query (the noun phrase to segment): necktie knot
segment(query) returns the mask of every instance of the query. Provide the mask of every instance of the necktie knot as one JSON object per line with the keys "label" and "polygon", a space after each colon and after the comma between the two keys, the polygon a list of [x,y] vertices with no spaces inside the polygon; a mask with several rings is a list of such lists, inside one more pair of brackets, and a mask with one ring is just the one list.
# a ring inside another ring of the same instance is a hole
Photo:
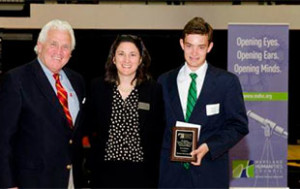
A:
{"label": "necktie knot", "polygon": [[59,74],[53,74],[53,78],[54,78],[56,82],[59,81]]}
{"label": "necktie knot", "polygon": [[190,77],[193,79],[191,80],[195,80],[196,79],[198,75],[195,73],[190,73]]}

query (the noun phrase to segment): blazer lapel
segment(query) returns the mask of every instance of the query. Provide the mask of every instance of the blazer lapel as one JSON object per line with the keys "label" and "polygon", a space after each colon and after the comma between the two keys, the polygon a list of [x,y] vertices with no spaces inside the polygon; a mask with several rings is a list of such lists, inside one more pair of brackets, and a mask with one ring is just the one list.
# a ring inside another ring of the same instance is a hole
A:
{"label": "blazer lapel", "polygon": [[37,60],[36,60],[31,64],[32,66],[32,71],[35,78],[35,81],[40,89],[42,93],[49,102],[50,104],[54,106],[61,115],[65,117],[65,115],[56,95],[55,92],[52,87],[46,76]]}
{"label": "blazer lapel", "polygon": [[192,113],[190,118],[190,122],[195,123],[201,123],[202,126],[205,125],[206,121],[207,121],[206,110],[207,101],[214,95],[213,93],[215,89],[214,73],[213,69],[215,69],[210,65],[208,65],[208,67],[201,92],[198,98]]}
{"label": "blazer lapel", "polygon": [[83,99],[84,97],[82,91],[83,89],[80,88],[79,82],[75,76],[69,71],[67,69],[63,69],[68,78],[68,81],[69,79],[71,85],[75,92],[78,99],[79,107],[78,113],[76,118],[75,123],[73,120],[74,130],[78,127],[79,123],[78,125],[78,119],[79,121],[82,113],[81,112],[81,111],[83,103]]}
{"label": "blazer lapel", "polygon": [[79,102],[79,106],[81,107],[79,107],[81,110],[82,102],[82,101],[84,97],[83,90],[79,84],[78,78],[76,77],[74,77],[74,75],[66,69],[64,69],[64,71],[66,74],[70,82],[70,83],[76,94]]}
{"label": "blazer lapel", "polygon": [[167,88],[169,92],[168,95],[169,93],[170,104],[172,108],[173,112],[178,119],[180,121],[184,121],[184,117],[180,100],[177,83],[177,76],[181,67],[179,68],[173,72],[171,72],[169,77],[167,80]]}
{"label": "blazer lapel", "polygon": [[[113,91],[114,84],[109,83],[105,82],[101,82],[101,84],[98,84],[102,87],[98,88],[97,93],[93,92],[99,96],[100,101],[96,101],[99,102],[95,105],[101,107],[101,110],[103,110],[99,112],[103,114],[104,115],[96,115],[103,117],[100,119],[104,121],[101,124],[101,130],[103,133],[107,133],[109,130],[110,121],[112,110],[112,104],[114,92]],[[100,135],[102,136],[106,135],[104,134]]]}
{"label": "blazer lapel", "polygon": [[145,124],[144,123],[146,119],[148,114],[150,111],[152,107],[151,106],[151,100],[150,102],[151,95],[151,91],[148,89],[150,89],[149,84],[148,82],[144,82],[139,86],[137,86],[139,96],[138,101],[138,103],[142,103],[149,104],[150,106],[149,110],[140,109],[138,106],[139,120],[139,122],[140,130],[143,135],[145,134],[145,127],[144,129]]}

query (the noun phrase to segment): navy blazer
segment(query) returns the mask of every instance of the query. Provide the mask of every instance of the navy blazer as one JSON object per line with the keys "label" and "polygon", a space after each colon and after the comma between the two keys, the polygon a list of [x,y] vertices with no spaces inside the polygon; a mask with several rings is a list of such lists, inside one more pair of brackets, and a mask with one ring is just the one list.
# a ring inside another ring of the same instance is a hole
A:
{"label": "navy blazer", "polygon": [[[77,183],[77,176],[80,172],[77,165],[74,157],[74,153],[81,154],[79,145],[81,146],[78,120],[80,120],[81,113],[79,110],[74,129],[69,128],[64,112],[51,85],[37,60],[31,61],[31,63],[21,66],[6,73],[3,79],[0,90],[0,186],[5,188],[9,187],[34,188],[65,188],[68,186],[69,172],[69,165],[73,163],[73,167],[75,186]],[[80,75],[68,69],[64,70],[78,98],[80,105],[84,97],[84,81]]]}
{"label": "navy blazer", "polygon": [[[154,81],[147,81],[137,86],[139,96],[137,101],[149,104],[149,109],[138,109],[139,117],[139,122],[141,141],[144,151],[144,160],[143,165],[145,169],[145,174],[148,174],[148,176],[153,183],[148,183],[153,187],[157,187],[158,181],[160,153],[165,123],[164,120],[164,113],[162,91],[160,84]],[[91,95],[88,99],[88,109],[86,126],[89,126],[89,133],[91,145],[91,158],[88,158],[88,164],[90,165],[92,172],[92,187],[100,187],[95,183],[102,179],[101,174],[104,174],[109,171],[117,171],[115,170],[106,170],[103,168],[107,162],[104,161],[105,147],[108,138],[108,134],[111,116],[113,95],[113,84],[105,82],[103,78],[97,78],[92,82],[91,89]],[[117,182],[119,178],[115,178]]]}
{"label": "navy blazer", "polygon": [[[163,93],[165,104],[165,109],[167,125],[165,131],[161,158],[160,171],[160,187],[183,188],[187,187],[202,188],[229,188],[229,169],[228,150],[234,146],[239,141],[248,133],[248,122],[245,109],[241,87],[238,78],[233,74],[220,69],[216,68],[209,64],[204,81],[202,90],[199,96],[189,121],[191,123],[202,125],[198,146],[206,142],[210,151],[204,157],[200,166],[195,166],[191,165],[189,170],[185,170],[182,163],[174,162],[170,162],[171,138],[171,128],[176,125],[176,121],[184,121],[184,117],[180,101],[177,84],[177,76],[181,67],[166,73],[159,77],[159,81],[163,87]],[[212,115],[207,111],[208,105],[219,105],[219,113]]]}

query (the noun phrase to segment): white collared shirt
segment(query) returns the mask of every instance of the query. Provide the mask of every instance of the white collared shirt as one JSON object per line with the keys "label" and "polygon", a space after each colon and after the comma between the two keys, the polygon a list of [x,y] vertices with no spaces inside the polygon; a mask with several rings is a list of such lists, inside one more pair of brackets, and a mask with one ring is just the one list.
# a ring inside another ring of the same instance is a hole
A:
{"label": "white collared shirt", "polygon": [[187,102],[188,94],[189,87],[191,82],[191,78],[189,74],[192,73],[192,72],[197,74],[196,82],[197,84],[197,97],[199,97],[199,95],[202,89],[203,84],[207,69],[208,66],[206,60],[205,63],[201,66],[195,71],[192,71],[188,66],[186,62],[185,64],[180,70],[177,77],[177,84],[180,100],[184,116],[186,115]]}

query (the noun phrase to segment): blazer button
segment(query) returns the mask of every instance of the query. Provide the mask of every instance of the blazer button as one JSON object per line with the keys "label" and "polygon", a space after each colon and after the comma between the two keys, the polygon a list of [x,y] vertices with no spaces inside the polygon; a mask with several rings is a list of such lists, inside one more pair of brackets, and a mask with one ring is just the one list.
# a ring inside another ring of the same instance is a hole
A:
{"label": "blazer button", "polygon": [[69,144],[73,144],[73,140],[71,138],[69,141]]}
{"label": "blazer button", "polygon": [[72,164],[71,166],[70,164],[65,167],[69,170],[72,168]]}

